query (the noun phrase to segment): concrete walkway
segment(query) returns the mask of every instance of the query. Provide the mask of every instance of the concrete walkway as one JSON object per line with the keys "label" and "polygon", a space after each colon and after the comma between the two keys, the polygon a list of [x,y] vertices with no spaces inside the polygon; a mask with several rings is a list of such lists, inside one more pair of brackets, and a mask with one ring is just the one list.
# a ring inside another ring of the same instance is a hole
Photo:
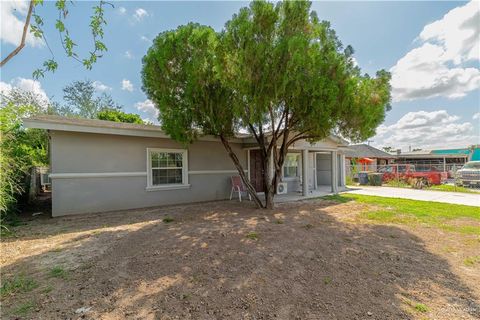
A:
{"label": "concrete walkway", "polygon": [[474,206],[480,207],[480,194],[466,193],[448,192],[424,190],[420,190],[404,188],[380,187],[361,186],[357,187],[350,187],[346,192],[348,193],[364,195],[410,199],[414,200],[431,201],[455,204]]}

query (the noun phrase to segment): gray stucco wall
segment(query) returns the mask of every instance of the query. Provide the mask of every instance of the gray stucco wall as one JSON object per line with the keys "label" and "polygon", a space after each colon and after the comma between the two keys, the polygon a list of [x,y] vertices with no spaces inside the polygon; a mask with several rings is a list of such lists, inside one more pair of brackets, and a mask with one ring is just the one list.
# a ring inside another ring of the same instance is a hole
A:
{"label": "gray stucco wall", "polygon": [[[234,172],[197,173],[189,175],[188,181],[191,186],[187,189],[146,191],[147,179],[146,175],[123,177],[90,177],[52,178],[52,215],[56,216],[92,212],[96,212],[147,207],[170,204],[226,199],[230,192],[230,177]],[[130,172],[147,173],[147,148],[162,148],[185,149],[182,145],[168,139],[125,136],[57,131],[51,131],[51,174],[80,173],[107,173]],[[188,171],[203,171],[236,170],[220,142],[198,141],[188,147]],[[246,151],[238,144],[232,144],[232,146],[246,170]]]}

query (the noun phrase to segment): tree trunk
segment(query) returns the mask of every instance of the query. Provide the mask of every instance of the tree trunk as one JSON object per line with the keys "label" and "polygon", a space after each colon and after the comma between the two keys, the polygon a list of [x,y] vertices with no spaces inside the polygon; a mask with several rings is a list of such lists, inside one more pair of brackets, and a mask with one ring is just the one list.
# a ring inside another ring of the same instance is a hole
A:
{"label": "tree trunk", "polygon": [[[265,204],[265,208],[269,209],[273,209],[274,208],[274,204],[273,199],[274,199],[275,187],[272,182],[273,180],[270,175],[271,169],[271,156],[273,155],[267,153],[267,155],[265,159],[263,159],[264,163],[264,184]],[[275,172],[274,175],[275,177]]]}
{"label": "tree trunk", "polygon": [[257,207],[262,208],[264,207],[261,201],[258,197],[255,189],[246,176],[243,168],[240,163],[238,158],[232,149],[228,142],[226,138],[222,136],[220,136],[220,138],[226,150],[233,162],[243,182],[246,187],[248,192],[257,206]]}
{"label": "tree trunk", "polygon": [[275,190],[274,188],[270,188],[266,193],[265,191],[265,208],[269,209],[273,209],[274,207],[274,196]]}
{"label": "tree trunk", "polygon": [[270,156],[264,149],[262,153],[261,151],[262,170],[264,195],[265,201],[265,208],[267,208],[271,209],[272,205],[269,201],[268,194],[270,193],[271,185],[269,180],[270,178]]}
{"label": "tree trunk", "polygon": [[[278,138],[274,136],[274,145],[272,149],[272,154],[269,155],[269,157],[273,157],[273,166],[274,164],[273,172],[273,176],[268,182],[268,188],[266,188],[265,197],[266,202],[265,207],[273,210],[274,204],[274,198],[278,184],[280,180],[282,173],[283,164],[285,160],[286,155],[288,151],[288,145],[289,130],[285,130],[282,135],[283,135],[282,144],[279,151],[277,145]],[[270,164],[268,158],[267,163],[267,167],[269,168]],[[270,179],[269,175],[270,171],[265,177]]]}

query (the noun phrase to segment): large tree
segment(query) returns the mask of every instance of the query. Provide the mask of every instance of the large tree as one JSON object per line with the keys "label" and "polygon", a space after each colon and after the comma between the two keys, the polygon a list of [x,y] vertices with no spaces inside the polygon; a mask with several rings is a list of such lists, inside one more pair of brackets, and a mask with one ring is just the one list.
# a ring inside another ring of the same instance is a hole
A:
{"label": "large tree", "polygon": [[86,80],[82,81],[75,81],[63,88],[63,97],[65,104],[58,109],[57,113],[67,116],[77,116],[83,118],[89,118],[93,119],[97,118],[97,114],[102,111],[109,110],[121,110],[121,106],[117,104],[109,94],[104,93],[98,94],[92,81],[90,80]]}
{"label": "large tree", "polygon": [[[349,45],[344,49],[328,22],[320,21],[316,13],[310,10],[310,1],[287,1],[274,4],[262,1],[255,1],[247,8],[243,8],[229,21],[220,33],[208,27],[192,24],[162,33],[156,39],[144,58],[142,74],[144,91],[160,110],[159,117],[164,130],[175,139],[184,143],[192,143],[200,134],[210,134],[219,137],[235,164],[242,179],[257,205],[268,208],[273,207],[273,197],[282,172],[282,167],[289,147],[298,140],[318,141],[334,133],[354,141],[364,140],[374,135],[376,127],[383,121],[390,102],[389,73],[383,70],[377,72],[376,77],[361,74],[352,57],[353,50]],[[258,198],[229,142],[239,129],[249,130],[261,151],[264,178],[265,204]]]}

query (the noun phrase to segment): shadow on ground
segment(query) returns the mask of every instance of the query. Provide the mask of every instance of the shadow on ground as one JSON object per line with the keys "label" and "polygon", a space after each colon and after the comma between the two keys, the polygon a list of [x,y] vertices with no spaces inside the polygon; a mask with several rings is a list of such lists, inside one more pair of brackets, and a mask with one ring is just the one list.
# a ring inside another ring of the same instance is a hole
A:
{"label": "shadow on ground", "polygon": [[[279,205],[274,211],[257,210],[248,203],[221,202],[83,217],[64,218],[41,222],[40,228],[60,228],[55,232],[30,236],[26,239],[48,239],[51,235],[74,234],[62,247],[62,251],[47,250],[6,264],[3,272],[8,274],[24,270],[36,270],[33,274],[39,277],[53,258],[54,263],[72,267],[67,279],[48,279],[55,287],[50,293],[42,293],[39,289],[31,293],[36,306],[32,312],[34,318],[58,318],[79,317],[74,311],[81,307],[92,308],[83,315],[87,318],[182,319],[407,319],[428,315],[440,319],[480,317],[478,298],[452,271],[447,261],[429,252],[420,238],[401,228],[390,226],[346,223],[335,218],[325,210],[338,205],[330,201],[313,200]],[[15,303],[18,297],[8,297],[6,307]],[[175,220],[167,224],[161,220],[166,214]],[[426,306],[427,310],[420,310],[419,304]]]}

